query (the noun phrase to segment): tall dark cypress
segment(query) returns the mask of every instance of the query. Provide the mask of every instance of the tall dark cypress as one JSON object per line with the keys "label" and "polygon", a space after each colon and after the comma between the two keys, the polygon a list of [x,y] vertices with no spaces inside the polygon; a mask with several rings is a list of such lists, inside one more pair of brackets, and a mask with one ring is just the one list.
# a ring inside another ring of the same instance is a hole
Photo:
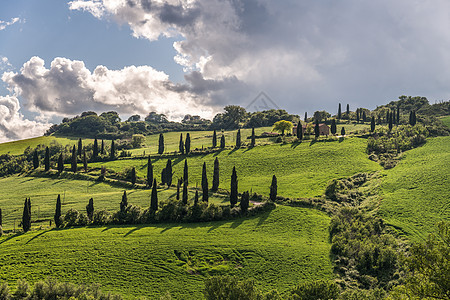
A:
{"label": "tall dark cypress", "polygon": [[360,113],[359,108],[357,108],[356,113],[356,120],[358,124],[360,120]]}
{"label": "tall dark cypress", "polygon": [[370,131],[373,132],[374,132],[375,128],[375,118],[373,115],[371,119],[371,124]]}
{"label": "tall dark cypress", "polygon": [[39,167],[39,159],[38,154],[36,149],[33,154],[33,168],[36,169]]}
{"label": "tall dark cypress", "polygon": [[88,163],[86,155],[86,153],[87,152],[83,151],[83,163],[84,171],[87,172],[88,172]]}
{"label": "tall dark cypress", "polygon": [[212,147],[215,148],[217,147],[217,134],[215,129],[213,132],[212,143]]}
{"label": "tall dark cypress", "polygon": [[250,147],[254,147],[256,143],[256,140],[254,126],[252,129],[251,140],[251,142]]}
{"label": "tall dark cypress", "polygon": [[366,112],[367,111],[363,110],[362,117],[362,121],[365,123],[367,120]]}
{"label": "tall dark cypress", "polygon": [[157,211],[158,209],[158,203],[157,186],[156,179],[154,179],[151,195],[151,199],[150,208],[151,211]]}
{"label": "tall dark cypress", "polygon": [[164,137],[162,133],[160,133],[159,137],[158,150],[158,154],[160,154],[160,155],[164,153]]}
{"label": "tall dark cypress", "polygon": [[101,145],[100,154],[103,155],[105,154],[105,150],[104,141],[102,138]]}
{"label": "tall dark cypress", "polygon": [[64,171],[64,166],[63,155],[62,152],[58,158],[57,165],[58,172],[61,173]]}
{"label": "tall dark cypress", "polygon": [[125,212],[127,207],[128,207],[128,203],[127,194],[125,190],[124,191],[124,192],[122,196],[122,199],[120,205],[120,212]]}
{"label": "tall dark cypress", "polygon": [[116,150],[115,147],[115,143],[113,139],[111,142],[111,146],[110,159],[113,160],[115,159],[115,154]]}
{"label": "tall dark cypress", "polygon": [[241,197],[240,206],[242,212],[247,212],[249,205],[249,198],[250,200],[249,192],[247,191],[243,193]]}
{"label": "tall dark cypress", "polygon": [[238,150],[241,146],[241,133],[239,128],[236,135],[236,147]]}
{"label": "tall dark cypress", "polygon": [[345,136],[346,132],[345,131],[345,127],[342,127],[341,131],[341,135],[344,136]]}
{"label": "tall dark cypress", "polygon": [[342,116],[341,109],[341,103],[339,103],[338,110],[338,119],[340,120]]}
{"label": "tall dark cypress", "polygon": [[216,191],[218,190],[219,184],[219,161],[217,157],[216,157],[214,161],[214,166],[213,177],[212,188],[211,190],[215,192]]}
{"label": "tall dark cypress", "polygon": [[180,179],[179,178],[177,182],[177,186],[176,199],[179,200],[180,200],[180,192],[181,184],[182,180]]}
{"label": "tall dark cypress", "polygon": [[392,130],[393,126],[393,116],[391,112],[389,115],[388,122],[389,131],[390,130]]}
{"label": "tall dark cypress", "polygon": [[22,227],[24,232],[26,232],[30,230],[31,228],[31,203],[30,198],[26,198],[25,200],[23,212],[22,221]]}
{"label": "tall dark cypress", "polygon": [[336,124],[336,120],[334,119],[332,119],[331,127],[330,130],[331,128],[331,132],[334,136],[336,133],[337,129]]}
{"label": "tall dark cypress", "polygon": [[86,207],[86,211],[88,219],[91,221],[93,220],[94,210],[94,203],[93,198],[90,198],[89,201],[88,205]]}
{"label": "tall dark cypress", "polygon": [[396,118],[397,116],[396,124],[401,124],[399,123],[400,119],[400,106],[397,106],[397,111]]}
{"label": "tall dark cypress", "polygon": [[165,171],[165,182],[169,188],[172,184],[173,173],[172,166],[172,162],[170,158],[167,161]]}
{"label": "tall dark cypress", "polygon": [[231,179],[230,201],[231,208],[232,207],[233,207],[237,204],[238,200],[238,186],[237,175],[235,167],[233,167]]}
{"label": "tall dark cypress", "polygon": [[349,104],[347,104],[346,111],[348,121],[349,119],[350,121],[350,113]]}
{"label": "tall dark cypress", "polygon": [[98,142],[97,138],[95,138],[93,146],[93,159],[96,159],[98,157],[99,151],[98,146]]}
{"label": "tall dark cypress", "polygon": [[386,124],[390,123],[389,122],[390,116],[390,112],[389,109],[386,113]]}
{"label": "tall dark cypress", "polygon": [[416,111],[412,111],[412,124],[410,125],[415,126],[417,121],[416,120]]}
{"label": "tall dark cypress", "polygon": [[188,184],[188,168],[187,159],[185,159],[184,169],[183,174],[183,184],[187,186]]}
{"label": "tall dark cypress", "polygon": [[305,112],[304,119],[305,124],[306,123],[308,118],[307,117],[307,112]]}
{"label": "tall dark cypress", "polygon": [[45,171],[49,171],[50,167],[50,158],[49,149],[50,148],[46,147],[45,152],[44,161],[44,165]]}
{"label": "tall dark cypress", "polygon": [[319,137],[320,133],[319,123],[317,119],[315,122],[314,132],[315,134],[315,138],[317,139]]}
{"label": "tall dark cypress", "polygon": [[147,186],[151,187],[153,182],[153,166],[151,161],[151,157],[149,155],[148,159],[147,168]]}
{"label": "tall dark cypress", "polygon": [[206,162],[204,162],[202,172],[202,180],[201,184],[202,188],[202,201],[204,202],[208,202],[208,183],[206,166]]}
{"label": "tall dark cypress", "polygon": [[198,189],[197,191],[196,189],[194,200],[194,205],[197,206],[199,201]]}
{"label": "tall dark cypress", "polygon": [[74,144],[72,151],[71,164],[71,170],[72,172],[76,172],[77,170],[77,157],[76,148]]}
{"label": "tall dark cypress", "polygon": [[297,125],[296,134],[296,135],[298,139],[298,140],[302,140],[303,138],[303,127],[300,121],[300,119]]}
{"label": "tall dark cypress", "polygon": [[131,182],[133,186],[136,182],[136,178],[137,180],[136,175],[136,171],[134,166],[131,170]]}
{"label": "tall dark cypress", "polygon": [[190,135],[188,132],[186,135],[185,146],[185,150],[186,154],[189,154],[191,149],[191,142]]}
{"label": "tall dark cypress", "polygon": [[82,152],[82,141],[80,137],[78,141],[78,146],[77,153],[80,158],[81,158]]}
{"label": "tall dark cypress", "polygon": [[275,201],[277,196],[277,179],[275,175],[273,175],[271,184],[270,189],[270,194],[269,198],[271,201]]}
{"label": "tall dark cypress", "polygon": [[183,135],[182,133],[181,133],[180,132],[179,148],[180,155],[181,153],[183,156],[184,152],[184,148]]}
{"label": "tall dark cypress", "polygon": [[220,148],[224,149],[225,147],[225,136],[222,134],[220,142]]}
{"label": "tall dark cypress", "polygon": [[188,202],[188,193],[187,184],[184,183],[183,185],[182,196],[182,202],[185,206]]}

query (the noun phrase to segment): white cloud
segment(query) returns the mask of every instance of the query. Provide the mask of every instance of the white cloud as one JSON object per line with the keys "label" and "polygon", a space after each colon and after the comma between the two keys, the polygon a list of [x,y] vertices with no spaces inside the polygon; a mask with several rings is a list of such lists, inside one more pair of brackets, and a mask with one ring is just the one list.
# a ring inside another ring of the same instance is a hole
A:
{"label": "white cloud", "polygon": [[0,96],[0,143],[6,142],[8,141],[29,138],[43,135],[50,126],[50,124],[33,121],[24,118],[24,116],[19,112],[20,106],[18,99],[13,96]]}
{"label": "white cloud", "polygon": [[17,18],[12,18],[11,21],[4,21],[0,20],[0,31],[6,29],[6,27],[7,27],[16,23],[20,21],[20,19],[16,17]]}

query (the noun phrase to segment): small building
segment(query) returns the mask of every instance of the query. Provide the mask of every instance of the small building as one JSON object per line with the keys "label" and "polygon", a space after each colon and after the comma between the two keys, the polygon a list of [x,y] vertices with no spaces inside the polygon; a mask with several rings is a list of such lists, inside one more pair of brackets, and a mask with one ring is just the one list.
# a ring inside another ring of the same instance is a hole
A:
{"label": "small building", "polygon": [[[319,126],[319,134],[322,135],[328,135],[330,134],[330,130],[329,126],[323,123],[320,123]],[[294,126],[292,132],[293,135],[296,135],[297,131],[297,126]],[[306,129],[307,125],[305,124],[302,125],[303,134],[305,134]],[[313,127],[313,129],[315,125],[314,123]]]}

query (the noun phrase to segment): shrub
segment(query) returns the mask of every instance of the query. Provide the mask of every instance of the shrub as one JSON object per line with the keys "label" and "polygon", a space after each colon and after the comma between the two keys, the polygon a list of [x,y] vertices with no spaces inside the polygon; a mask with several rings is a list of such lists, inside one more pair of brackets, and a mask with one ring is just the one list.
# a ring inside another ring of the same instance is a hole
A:
{"label": "shrub", "polygon": [[311,300],[319,299],[323,300],[330,299],[337,299],[340,293],[340,289],[338,285],[332,281],[318,280],[317,281],[313,281],[301,283],[297,286],[291,289],[292,299]]}
{"label": "shrub", "polygon": [[96,212],[95,210],[93,217],[93,222],[91,222],[95,225],[104,225],[109,224],[111,219],[111,215],[108,211],[104,210],[97,210]]}
{"label": "shrub", "polygon": [[212,277],[206,280],[205,281],[205,286],[204,295],[207,300],[244,299],[249,300],[256,299],[260,299],[260,294],[256,288],[254,280],[249,279],[242,281],[238,281],[237,277],[233,276],[218,276],[216,277]]}

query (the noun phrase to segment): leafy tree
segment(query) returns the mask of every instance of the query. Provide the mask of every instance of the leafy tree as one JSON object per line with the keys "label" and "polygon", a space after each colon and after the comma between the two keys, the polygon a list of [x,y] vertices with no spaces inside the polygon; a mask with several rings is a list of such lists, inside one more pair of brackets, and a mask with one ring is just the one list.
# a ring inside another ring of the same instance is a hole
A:
{"label": "leafy tree", "polygon": [[255,130],[253,126],[252,131],[251,138],[251,142],[250,147],[254,147],[256,143]]}
{"label": "leafy tree", "polygon": [[347,104],[346,111],[346,116],[349,121],[350,119],[350,113],[349,104]]}
{"label": "leafy tree", "polygon": [[238,200],[238,185],[236,169],[237,168],[233,167],[231,179],[230,201],[231,208],[232,207],[233,207],[237,204]]}
{"label": "leafy tree", "polygon": [[236,147],[238,150],[241,146],[241,133],[239,128],[236,135]]}
{"label": "leafy tree", "polygon": [[86,155],[86,153],[87,152],[83,151],[83,163],[84,171],[87,172],[88,172],[88,163]]}
{"label": "leafy tree", "polygon": [[104,141],[103,138],[101,144],[100,154],[103,155],[105,154],[105,150]]}
{"label": "leafy tree", "polygon": [[62,223],[61,214],[61,198],[59,194],[58,195],[56,203],[56,207],[54,217],[55,226],[58,228],[60,227]]}
{"label": "leafy tree", "polygon": [[156,179],[154,179],[151,195],[151,202],[150,207],[151,211],[157,211],[158,209],[158,201],[157,190],[157,186]]}
{"label": "leafy tree", "polygon": [[318,120],[316,120],[314,130],[315,138],[317,139],[319,137],[320,133],[319,123]]}
{"label": "leafy tree", "polygon": [[182,203],[185,205],[187,205],[188,201],[188,193],[187,184],[185,183],[183,184],[182,197]]}
{"label": "leafy tree", "polygon": [[62,173],[64,170],[64,166],[63,155],[62,152],[58,158],[57,167],[59,173]]}
{"label": "leafy tree", "polygon": [[164,181],[167,185],[169,188],[172,184],[173,175],[172,166],[172,162],[170,158],[167,161],[165,169],[165,179]]}
{"label": "leafy tree", "polygon": [[371,119],[371,124],[370,131],[373,132],[375,131],[375,118],[373,115]]}
{"label": "leafy tree", "polygon": [[136,178],[137,180],[136,175],[136,171],[134,166],[131,170],[131,183],[134,185],[136,182]]}
{"label": "leafy tree", "polygon": [[213,132],[212,143],[212,147],[215,148],[217,147],[217,134],[215,129]]}
{"label": "leafy tree", "polygon": [[303,128],[301,122],[299,121],[297,125],[296,131],[296,135],[299,140],[302,140],[303,138]]}
{"label": "leafy tree", "polygon": [[130,122],[139,122],[141,120],[141,116],[136,114],[137,115],[133,115],[129,117],[127,121]]}
{"label": "leafy tree", "polygon": [[167,123],[169,122],[167,118],[164,114],[158,114],[155,112],[151,112],[144,118],[145,122],[149,123],[158,124]]}
{"label": "leafy tree", "polygon": [[50,148],[46,147],[45,152],[44,161],[44,165],[45,171],[49,171],[50,169],[50,156],[49,149]]}
{"label": "leafy tree", "polygon": [[33,154],[33,168],[36,169],[39,167],[39,159],[38,154],[36,149]]}
{"label": "leafy tree", "polygon": [[185,147],[185,151],[187,155],[188,154],[190,153],[191,145],[190,135],[188,132],[186,135]]}
{"label": "leafy tree", "polygon": [[225,139],[224,134],[222,134],[220,142],[220,148],[224,149],[225,147]]}
{"label": "leafy tree", "polygon": [[320,122],[323,120],[327,121],[326,120],[331,117],[331,114],[323,110],[321,111],[315,111],[313,116],[314,120],[316,120]]}
{"label": "leafy tree", "polygon": [[279,132],[281,132],[282,135],[284,135],[285,131],[289,131],[291,130],[293,126],[292,122],[283,120],[281,120],[277,122],[273,125],[273,130]]}
{"label": "leafy tree", "polygon": [[188,184],[188,168],[187,159],[185,159],[185,161],[183,173],[183,184],[187,186]]}
{"label": "leafy tree", "polygon": [[206,166],[206,162],[204,162],[202,172],[202,179],[201,183],[202,189],[202,201],[204,202],[208,202],[208,196],[209,198],[208,191],[208,183]]}
{"label": "leafy tree", "polygon": [[182,180],[180,179],[179,178],[177,182],[177,186],[176,199],[179,200],[180,200],[180,191]]}
{"label": "leafy tree", "polygon": [[337,130],[336,124],[336,120],[334,119],[332,119],[331,128],[331,132],[334,136],[336,134]]}
{"label": "leafy tree", "polygon": [[78,146],[77,153],[80,158],[81,158],[82,152],[82,141],[80,137],[78,141]]}
{"label": "leafy tree", "polygon": [[215,192],[216,191],[218,190],[219,184],[219,161],[217,157],[216,157],[214,161],[214,165],[213,178],[212,188],[211,190]]}
{"label": "leafy tree", "polygon": [[147,171],[147,186],[151,187],[153,182],[153,168],[151,158],[152,157],[148,156]]}
{"label": "leafy tree", "polygon": [[291,290],[291,292],[293,299],[321,299],[325,300],[330,299],[338,299],[340,293],[340,289],[338,284],[332,281],[318,280],[317,281],[303,282]]}
{"label": "leafy tree", "polygon": [[205,280],[205,286],[204,295],[207,300],[243,299],[247,300],[266,299],[261,297],[261,293],[257,290],[255,281],[248,279],[240,282],[236,276],[217,276],[215,277],[211,277]]}
{"label": "leafy tree", "polygon": [[241,197],[240,206],[242,212],[246,212],[248,210],[249,206],[249,198],[250,200],[249,192],[247,191],[243,193]]}
{"label": "leafy tree", "polygon": [[133,147],[136,148],[140,148],[142,144],[143,144],[145,140],[145,136],[141,134],[133,134],[132,137],[132,142],[131,142]]}
{"label": "leafy tree", "polygon": [[93,220],[94,210],[94,203],[93,198],[90,198],[89,201],[88,205],[86,207],[87,216],[91,222]]}
{"label": "leafy tree", "polygon": [[342,127],[341,131],[341,135],[344,136],[345,136],[346,132],[345,131],[345,127]]}
{"label": "leafy tree", "polygon": [[158,153],[158,154],[162,155],[164,152],[164,137],[162,133],[160,133],[159,138]]}
{"label": "leafy tree", "polygon": [[239,123],[245,118],[246,114],[247,114],[245,109],[239,106],[233,105],[229,105],[224,108],[225,112],[216,115],[213,120],[213,125],[216,128],[232,129],[236,129],[239,127]]}
{"label": "leafy tree", "polygon": [[184,148],[183,135],[184,134],[180,133],[179,149],[180,154],[184,155],[182,154],[184,154]]}
{"label": "leafy tree", "polygon": [[111,142],[111,146],[110,159],[113,160],[115,159],[115,153],[116,149],[115,148],[115,143],[113,139]]}
{"label": "leafy tree", "polygon": [[128,202],[127,195],[126,191],[124,191],[120,205],[120,212],[125,212],[127,207],[128,207]]}
{"label": "leafy tree", "polygon": [[342,118],[341,109],[341,103],[339,103],[338,110],[338,119],[340,120]]}
{"label": "leafy tree", "polygon": [[75,144],[72,149],[71,166],[71,170],[72,172],[76,172],[77,170],[77,154]]}
{"label": "leafy tree", "polygon": [[277,179],[275,175],[273,175],[272,180],[272,182],[270,188],[270,194],[269,198],[271,201],[275,201],[277,196]]}

